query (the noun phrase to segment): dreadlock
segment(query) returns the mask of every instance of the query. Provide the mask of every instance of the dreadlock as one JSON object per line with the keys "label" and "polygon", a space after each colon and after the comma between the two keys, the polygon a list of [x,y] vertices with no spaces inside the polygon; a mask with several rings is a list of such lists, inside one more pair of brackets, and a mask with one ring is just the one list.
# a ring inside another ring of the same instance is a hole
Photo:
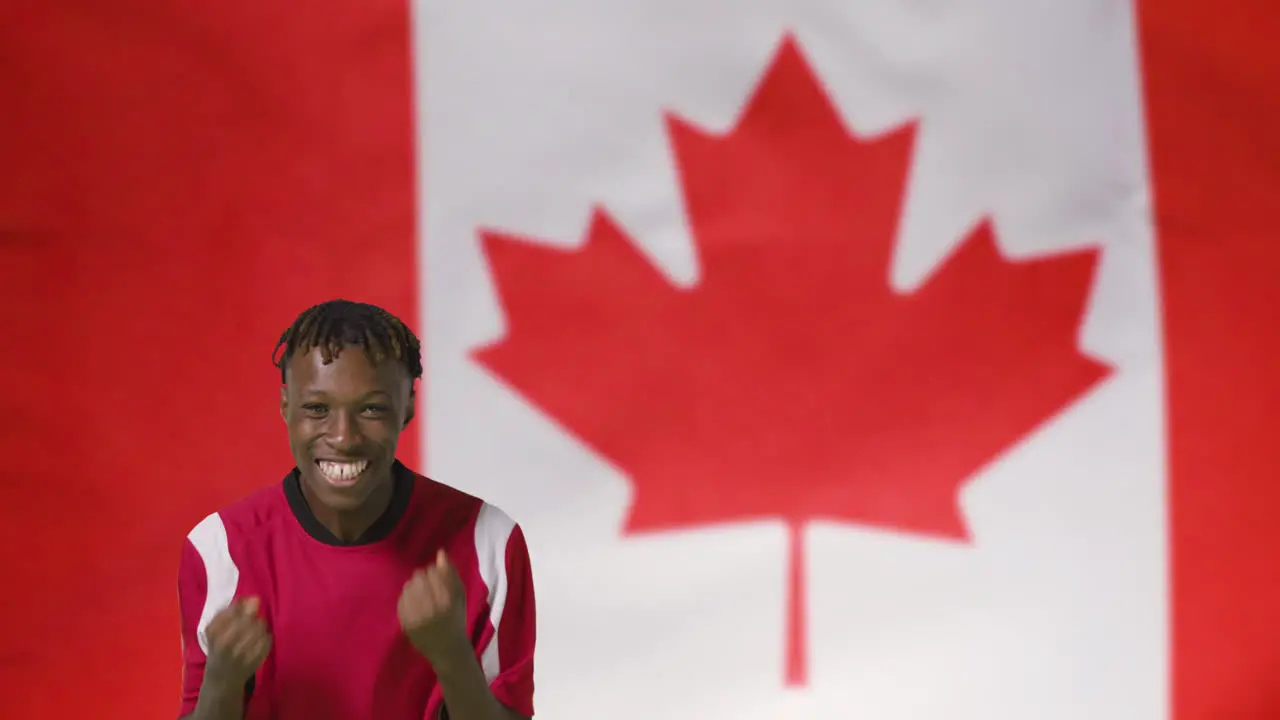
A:
{"label": "dreadlock", "polygon": [[391,359],[403,364],[413,381],[423,376],[420,340],[401,320],[378,306],[339,299],[315,305],[302,312],[282,334],[272,355],[273,361],[280,371],[283,383],[289,362],[297,354],[319,349],[325,364],[332,362],[346,347],[360,346],[373,364]]}

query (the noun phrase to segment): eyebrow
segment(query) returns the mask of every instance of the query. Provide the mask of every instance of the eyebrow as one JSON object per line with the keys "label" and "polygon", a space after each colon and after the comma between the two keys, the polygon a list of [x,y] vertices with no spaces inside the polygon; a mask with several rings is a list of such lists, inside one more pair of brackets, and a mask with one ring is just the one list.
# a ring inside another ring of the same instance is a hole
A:
{"label": "eyebrow", "polygon": [[[366,393],[358,398],[360,400],[368,400],[378,397],[389,398],[393,397],[388,392],[381,390],[375,390]],[[325,398],[330,397],[331,393],[318,389],[310,389],[302,392],[302,397],[316,397]]]}

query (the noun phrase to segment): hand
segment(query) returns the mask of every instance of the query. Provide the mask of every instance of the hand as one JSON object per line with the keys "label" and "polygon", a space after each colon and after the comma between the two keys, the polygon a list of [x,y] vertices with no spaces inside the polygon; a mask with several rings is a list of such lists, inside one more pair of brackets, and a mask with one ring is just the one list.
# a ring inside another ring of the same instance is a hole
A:
{"label": "hand", "polygon": [[258,613],[260,602],[256,596],[234,601],[212,619],[205,633],[208,649],[205,671],[205,678],[232,687],[243,685],[253,676],[264,661],[272,647],[272,639]]}
{"label": "hand", "polygon": [[434,665],[439,665],[457,656],[464,648],[469,656],[472,652],[466,629],[466,595],[460,577],[449,561],[445,550],[440,550],[433,565],[417,570],[405,585],[400,596],[397,609],[402,629],[416,649]]}

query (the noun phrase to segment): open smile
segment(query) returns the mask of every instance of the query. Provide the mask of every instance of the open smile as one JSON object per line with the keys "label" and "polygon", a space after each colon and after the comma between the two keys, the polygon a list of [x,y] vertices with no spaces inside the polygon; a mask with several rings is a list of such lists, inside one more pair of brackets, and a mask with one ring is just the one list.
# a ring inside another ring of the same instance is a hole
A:
{"label": "open smile", "polygon": [[341,461],[325,460],[317,460],[316,462],[321,474],[330,485],[337,487],[349,487],[357,483],[362,475],[370,466],[370,461],[366,459],[360,460],[345,460]]}

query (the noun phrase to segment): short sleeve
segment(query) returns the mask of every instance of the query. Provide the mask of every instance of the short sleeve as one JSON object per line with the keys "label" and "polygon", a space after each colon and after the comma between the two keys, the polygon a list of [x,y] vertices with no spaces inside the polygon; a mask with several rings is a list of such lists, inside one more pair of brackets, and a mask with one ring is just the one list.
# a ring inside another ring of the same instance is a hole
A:
{"label": "short sleeve", "polygon": [[490,642],[496,648],[498,672],[490,681],[491,690],[499,701],[523,717],[533,717],[534,671],[534,653],[536,634],[534,589],[527,545],[521,527],[514,525],[505,547],[506,592],[500,616],[496,619],[494,636]]}
{"label": "short sleeve", "polygon": [[227,531],[219,514],[214,513],[195,526],[184,541],[178,575],[178,588],[183,666],[181,717],[191,713],[196,705],[204,678],[206,655],[203,636],[206,625],[216,612],[228,606],[236,595],[239,582],[239,570],[230,552]]}
{"label": "short sleeve", "polygon": [[178,573],[178,591],[183,667],[181,701],[179,717],[184,717],[194,711],[202,684],[206,657],[199,641],[199,626],[208,591],[206,570],[201,556],[189,539],[184,540]]}

